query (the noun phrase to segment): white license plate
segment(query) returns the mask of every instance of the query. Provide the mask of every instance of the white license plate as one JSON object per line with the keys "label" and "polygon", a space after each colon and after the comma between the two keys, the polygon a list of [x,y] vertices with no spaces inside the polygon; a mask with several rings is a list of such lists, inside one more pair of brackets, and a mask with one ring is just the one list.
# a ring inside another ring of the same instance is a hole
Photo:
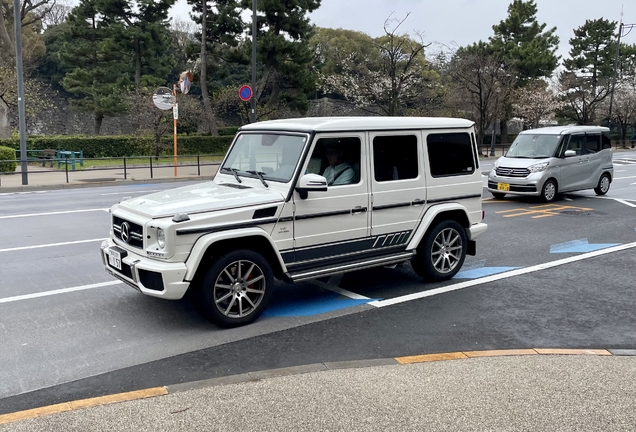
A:
{"label": "white license plate", "polygon": [[113,267],[121,271],[122,267],[121,266],[121,255],[119,252],[112,249],[108,249],[107,251],[109,264]]}

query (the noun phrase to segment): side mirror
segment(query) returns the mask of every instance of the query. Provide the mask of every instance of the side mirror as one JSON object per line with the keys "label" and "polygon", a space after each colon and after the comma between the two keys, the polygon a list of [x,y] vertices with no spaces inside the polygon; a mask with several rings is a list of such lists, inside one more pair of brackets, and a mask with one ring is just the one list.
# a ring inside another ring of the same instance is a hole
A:
{"label": "side mirror", "polygon": [[327,181],[325,177],[315,174],[306,174],[299,178],[298,186],[294,189],[300,194],[300,199],[306,199],[308,196],[308,192],[326,192],[328,189],[327,185]]}
{"label": "side mirror", "polygon": [[566,150],[564,154],[564,158],[565,156],[566,158],[576,156],[576,151],[574,150]]}

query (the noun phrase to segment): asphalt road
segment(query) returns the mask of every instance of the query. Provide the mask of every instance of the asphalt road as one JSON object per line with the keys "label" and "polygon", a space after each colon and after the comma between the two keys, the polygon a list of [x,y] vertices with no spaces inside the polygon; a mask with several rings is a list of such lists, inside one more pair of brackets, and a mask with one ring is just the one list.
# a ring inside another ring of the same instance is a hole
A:
{"label": "asphalt road", "polygon": [[[47,404],[127,390],[301,364],[466,350],[542,347],[603,348],[636,348],[636,303],[634,257],[636,242],[636,153],[617,153],[614,181],[607,198],[596,198],[592,191],[569,195],[549,206],[531,199],[494,200],[484,191],[484,207],[489,230],[478,243],[478,256],[467,258],[463,271],[456,279],[440,284],[423,284],[408,266],[351,273],[339,278],[296,285],[279,284],[272,306],[255,324],[237,329],[221,330],[199,317],[187,299],[171,302],[145,297],[105,274],[97,250],[109,227],[108,207],[121,198],[174,187],[175,183],[7,194],[0,194],[0,347],[0,414]],[[484,162],[480,170],[487,172],[493,162]]]}

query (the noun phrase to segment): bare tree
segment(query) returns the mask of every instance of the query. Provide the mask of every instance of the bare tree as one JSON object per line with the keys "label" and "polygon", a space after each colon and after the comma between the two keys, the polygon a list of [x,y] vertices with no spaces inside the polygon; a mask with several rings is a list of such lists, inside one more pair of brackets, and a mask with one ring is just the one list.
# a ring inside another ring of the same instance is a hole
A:
{"label": "bare tree", "polygon": [[631,124],[634,129],[634,133],[636,133],[636,79],[624,82],[615,89],[613,115],[621,130],[621,139],[625,147],[627,137],[627,130]]}
{"label": "bare tree", "polygon": [[65,0],[52,0],[53,4],[52,6],[44,5],[44,10],[42,16],[42,24],[44,28],[46,28],[60,25],[65,21],[66,17],[72,10],[72,6]]}
{"label": "bare tree", "polygon": [[547,120],[553,118],[555,111],[563,105],[558,99],[556,94],[545,81],[540,79],[531,82],[522,87],[515,90],[512,95],[512,106],[514,115],[523,119],[526,125],[533,128],[538,128],[541,120]]}
{"label": "bare tree", "polygon": [[[55,0],[23,0],[20,12],[21,23],[22,27],[30,25],[38,22],[42,22],[45,16],[50,13],[51,9],[56,5]],[[0,0],[0,9],[2,12],[0,15],[0,40],[5,50],[11,50],[12,53],[15,52],[15,42],[13,32],[9,32],[8,28],[13,28],[13,3],[6,0]]]}

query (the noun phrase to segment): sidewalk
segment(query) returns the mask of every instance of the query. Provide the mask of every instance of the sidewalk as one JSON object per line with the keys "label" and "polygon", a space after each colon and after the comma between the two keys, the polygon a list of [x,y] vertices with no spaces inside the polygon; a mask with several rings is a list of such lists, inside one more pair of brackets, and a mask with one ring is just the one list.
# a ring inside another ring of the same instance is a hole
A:
{"label": "sidewalk", "polygon": [[619,356],[603,350],[567,350],[561,355],[548,354],[550,350],[519,350],[513,351],[458,353],[357,362],[331,363],[246,374],[203,382],[156,388],[136,393],[63,404],[48,410],[56,413],[23,420],[26,414],[0,416],[0,432],[81,431],[337,431],[573,431],[577,430],[634,431],[636,427],[636,356]]}
{"label": "sidewalk", "polygon": [[179,165],[177,169],[177,177],[174,176],[174,167],[165,165],[159,166],[154,166],[151,174],[149,166],[138,167],[134,165],[127,167],[125,176],[123,167],[73,170],[69,169],[67,183],[66,171],[53,168],[34,165],[29,165],[27,170],[28,178],[28,184],[23,186],[21,168],[19,164],[14,174],[0,174],[0,193],[7,192],[17,192],[50,189],[59,189],[83,187],[92,187],[102,185],[108,185],[112,186],[129,183],[146,183],[191,180],[208,180],[213,178],[219,165],[204,165],[200,167],[200,175],[196,165]]}

